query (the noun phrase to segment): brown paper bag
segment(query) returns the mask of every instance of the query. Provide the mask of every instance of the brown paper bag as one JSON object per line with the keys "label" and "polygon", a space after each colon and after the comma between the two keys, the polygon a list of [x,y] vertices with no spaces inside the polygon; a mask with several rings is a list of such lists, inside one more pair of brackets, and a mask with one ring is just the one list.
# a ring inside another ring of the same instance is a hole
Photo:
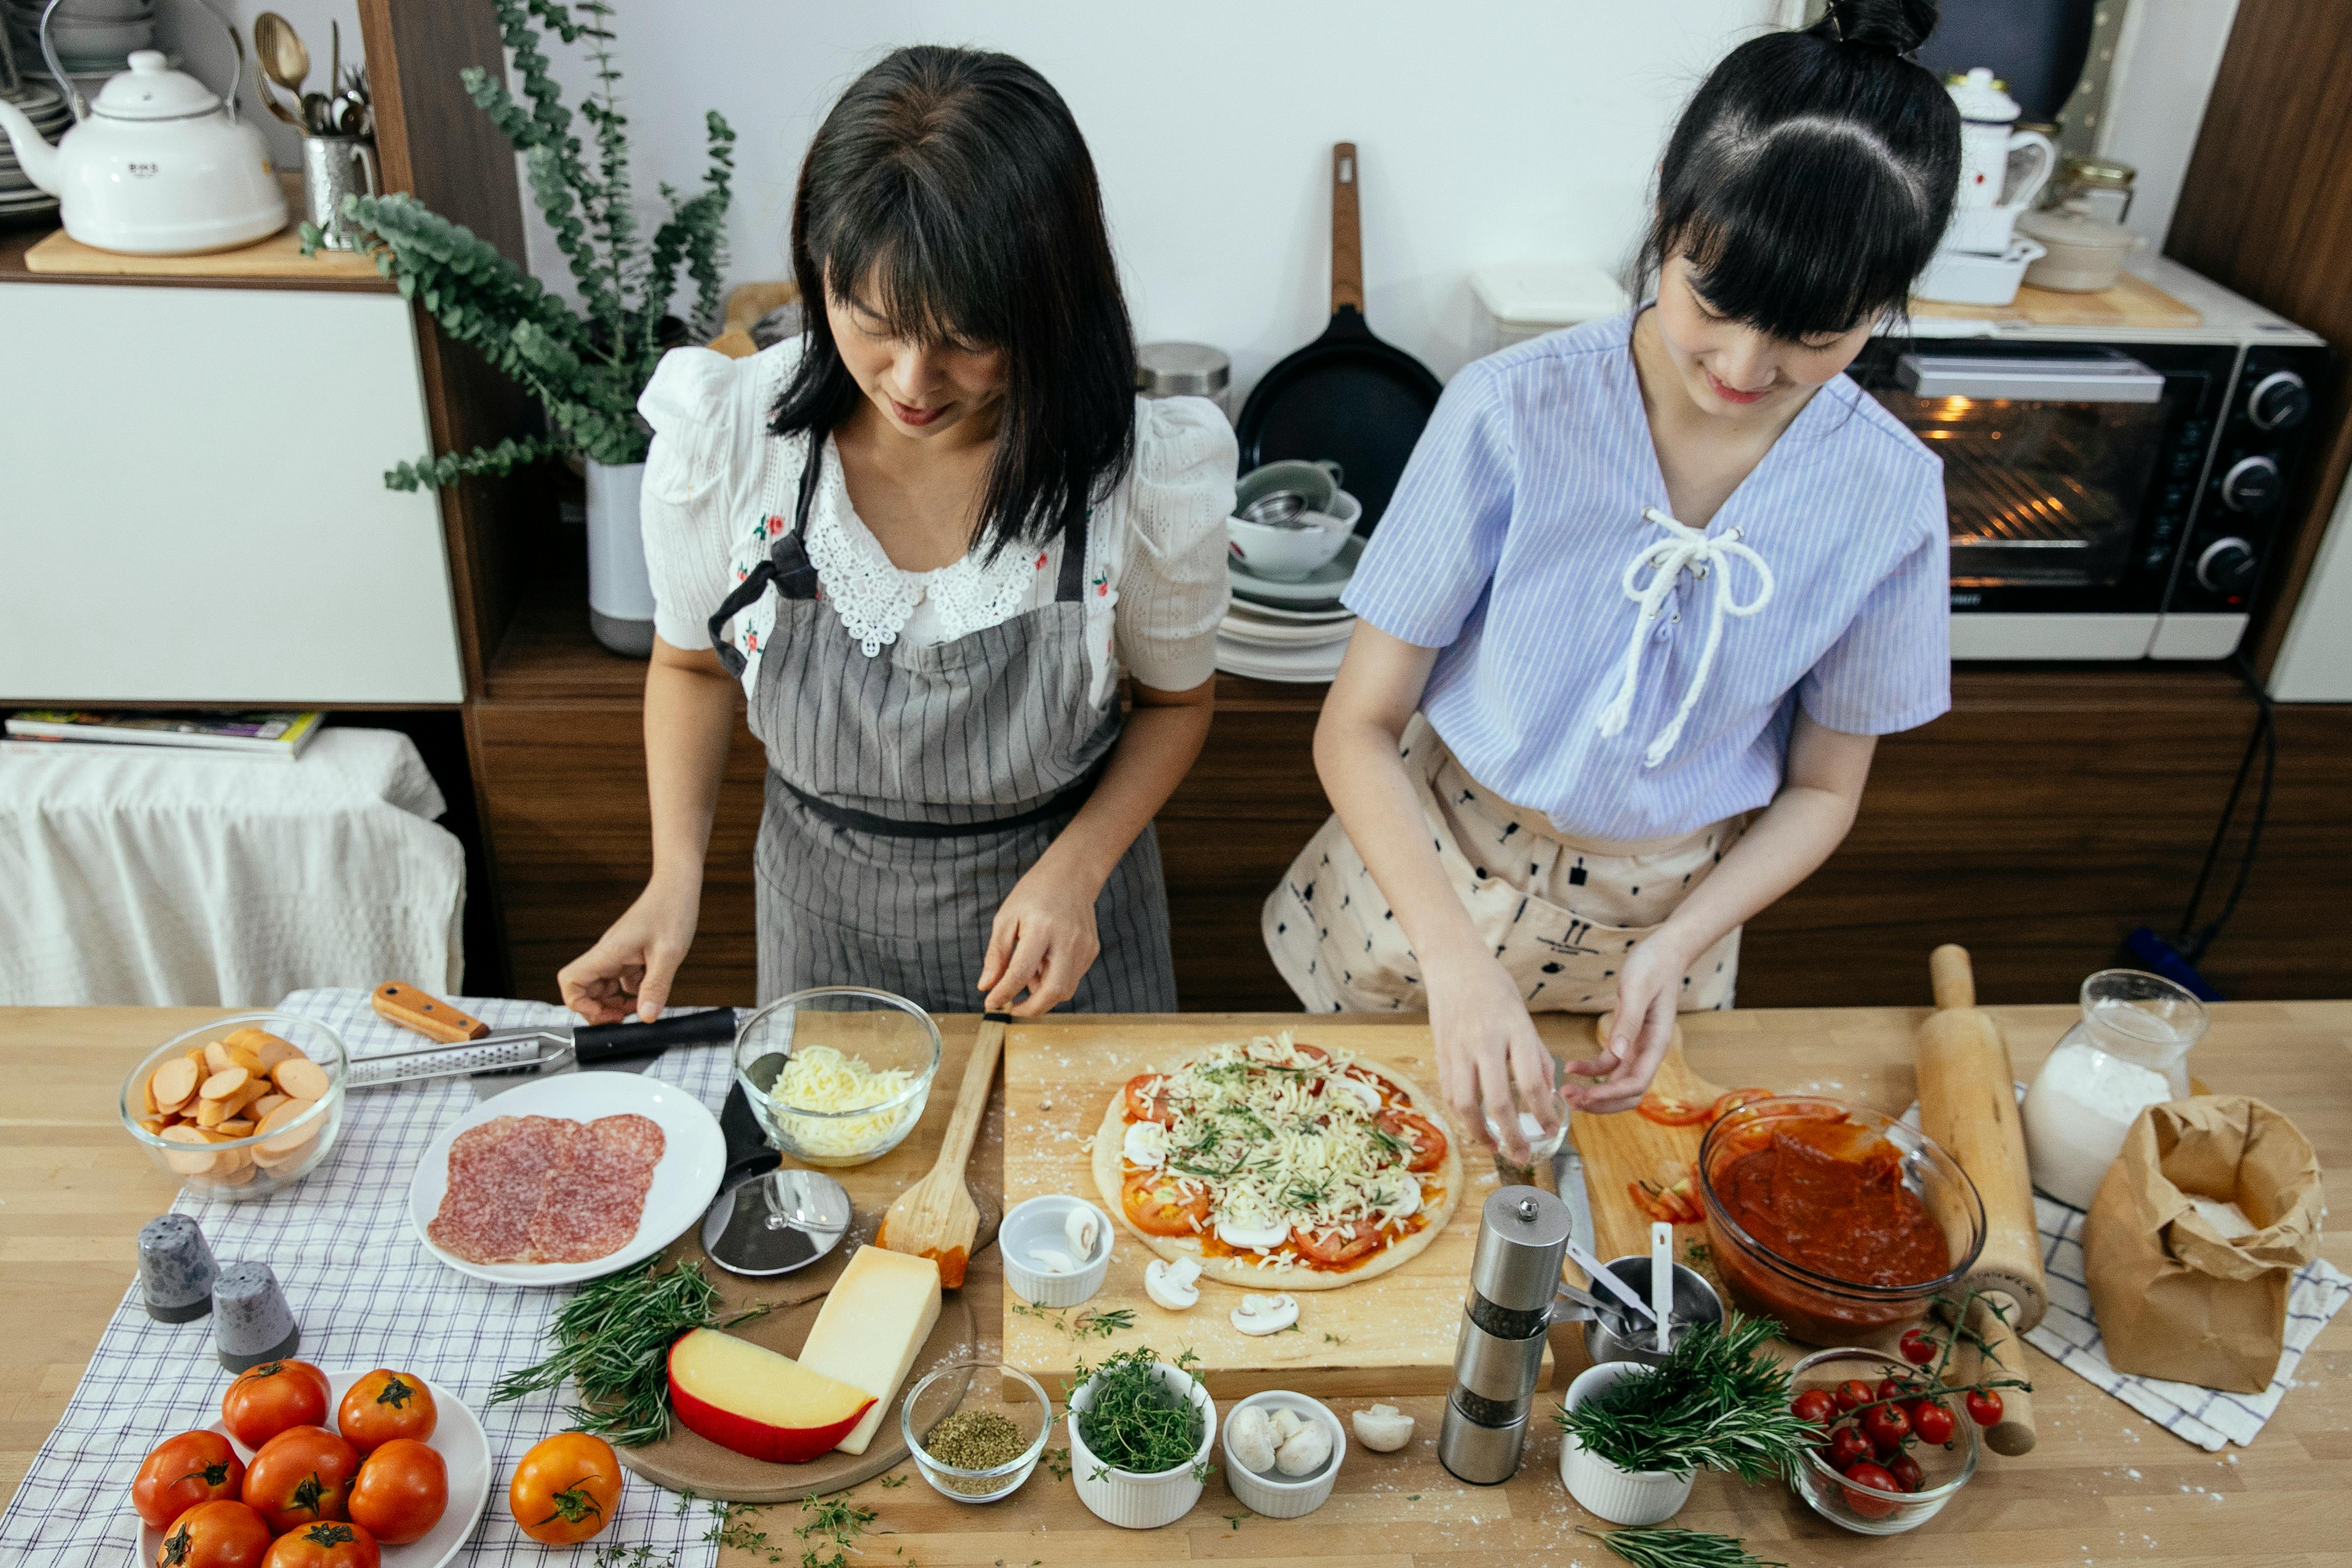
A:
{"label": "brown paper bag", "polygon": [[[2294,1273],[2315,1256],[2320,1227],[2320,1174],[2312,1145],[2287,1119],[2260,1100],[2241,1097],[2200,1097],[2143,1110],[2097,1193],[2083,1235],[2087,1289],[2109,1362],[2117,1371],[2241,1393],[2258,1393],[2269,1387],[2282,1351],[2288,1296]],[[2188,1202],[2193,1196],[2237,1203],[2260,1230],[2226,1240]]]}

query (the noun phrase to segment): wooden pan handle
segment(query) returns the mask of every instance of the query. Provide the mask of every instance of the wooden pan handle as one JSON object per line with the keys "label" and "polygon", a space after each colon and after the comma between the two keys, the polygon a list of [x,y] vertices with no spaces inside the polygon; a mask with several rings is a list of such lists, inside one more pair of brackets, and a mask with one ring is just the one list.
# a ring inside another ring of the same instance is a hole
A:
{"label": "wooden pan handle", "polygon": [[457,1043],[484,1037],[490,1032],[487,1024],[415,987],[397,982],[382,984],[372,993],[372,1009],[379,1016],[398,1026],[439,1042]]}
{"label": "wooden pan handle", "polygon": [[1936,1007],[1945,1010],[1969,1008],[1976,1005],[1971,961],[1968,951],[1959,945],[1948,943],[1935,948],[1930,954],[1931,982]]}
{"label": "wooden pan handle", "polygon": [[1343,308],[1354,310],[1360,317],[1364,311],[1357,148],[1351,142],[1335,144],[1332,184],[1331,306],[1335,315]]}

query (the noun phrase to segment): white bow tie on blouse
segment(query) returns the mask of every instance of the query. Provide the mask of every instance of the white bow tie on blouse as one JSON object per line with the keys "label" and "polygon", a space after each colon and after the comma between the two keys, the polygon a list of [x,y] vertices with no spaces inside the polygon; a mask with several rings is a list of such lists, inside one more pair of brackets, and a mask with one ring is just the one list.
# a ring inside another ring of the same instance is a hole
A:
{"label": "white bow tie on blouse", "polygon": [[[1667,531],[1667,536],[1643,546],[1627,564],[1622,578],[1623,591],[1640,606],[1623,663],[1620,689],[1598,719],[1598,731],[1605,738],[1620,733],[1628,722],[1638,686],[1642,657],[1680,573],[1688,568],[1695,580],[1705,580],[1715,568],[1716,581],[1706,638],[1696,668],[1673,720],[1657,733],[1644,752],[1644,765],[1655,767],[1672,752],[1706,687],[1722,639],[1727,616],[1746,617],[1767,606],[1774,594],[1774,575],[1761,556],[1740,542],[1739,529],[1715,539],[1654,507],[1643,509],[1643,518]],[[1743,605],[1736,600],[1730,582],[1729,560],[1736,556],[1751,563],[1761,581],[1755,597]],[[1646,567],[1652,573],[1646,585],[1638,581]]]}

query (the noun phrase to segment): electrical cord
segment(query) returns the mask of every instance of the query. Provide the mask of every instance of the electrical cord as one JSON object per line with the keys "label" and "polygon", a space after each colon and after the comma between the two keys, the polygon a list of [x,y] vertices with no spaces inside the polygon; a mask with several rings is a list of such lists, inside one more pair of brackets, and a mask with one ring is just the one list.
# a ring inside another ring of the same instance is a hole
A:
{"label": "electrical cord", "polygon": [[[2274,703],[2242,649],[2233,658],[2238,674],[2257,704],[2256,724],[2171,944],[2191,967],[2200,964],[2237,909],[2250,879],[2270,810],[2277,764],[2277,749]],[[2218,864],[2259,751],[2263,767],[2252,813],[2231,889],[2220,911],[2201,928],[2195,920]]]}

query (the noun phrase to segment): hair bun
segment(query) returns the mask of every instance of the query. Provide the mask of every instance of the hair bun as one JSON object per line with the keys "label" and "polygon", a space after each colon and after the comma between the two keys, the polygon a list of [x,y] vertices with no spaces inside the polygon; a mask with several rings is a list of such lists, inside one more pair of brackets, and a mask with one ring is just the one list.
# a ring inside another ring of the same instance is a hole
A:
{"label": "hair bun", "polygon": [[1939,16],[1937,0],[1828,0],[1827,16],[1812,31],[1831,41],[1860,47],[1882,48],[1902,56],[1914,52],[1932,32]]}

